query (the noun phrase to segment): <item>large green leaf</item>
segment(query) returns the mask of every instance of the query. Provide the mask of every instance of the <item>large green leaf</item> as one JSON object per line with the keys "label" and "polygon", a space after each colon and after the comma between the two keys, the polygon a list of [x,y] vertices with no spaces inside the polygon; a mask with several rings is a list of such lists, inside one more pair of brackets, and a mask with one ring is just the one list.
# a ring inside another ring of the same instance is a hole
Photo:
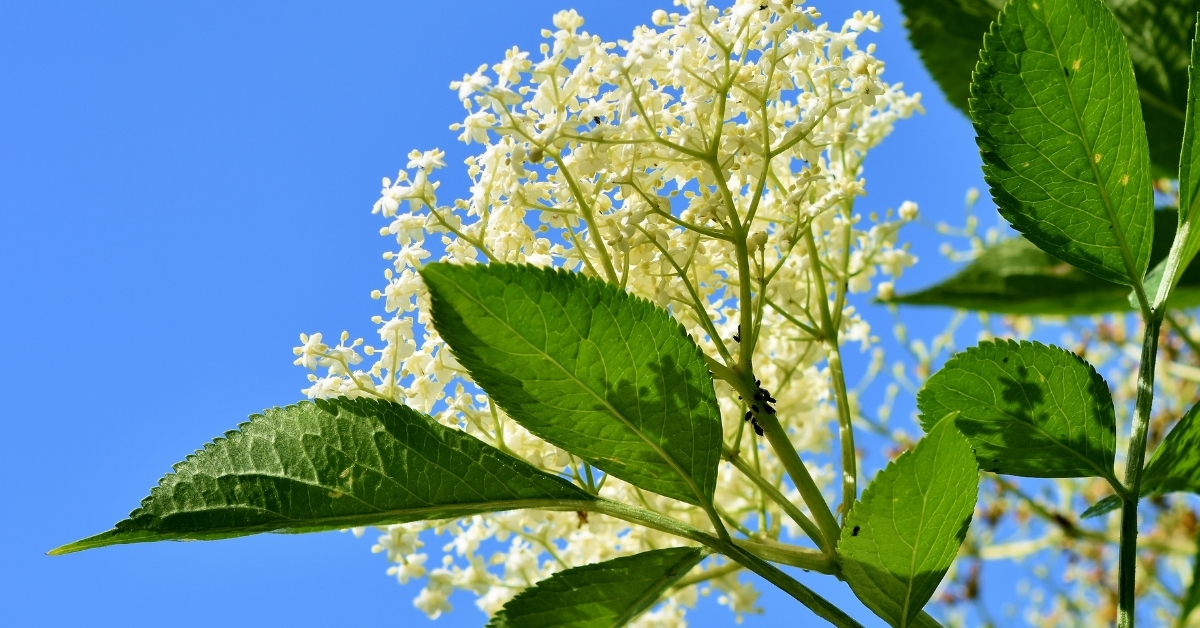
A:
{"label": "large green leaf", "polygon": [[1140,285],[1146,270],[1152,245],[1153,201],[1147,148],[1136,84],[1124,39],[1112,15],[1099,0],[1011,0],[985,39],[984,50],[973,80],[970,107],[984,163],[984,174],[1001,214],[1019,231],[1045,251],[1103,279],[1127,285]]}
{"label": "large green leaf", "polygon": [[891,625],[899,627],[921,625],[918,617],[953,561],[966,533],[976,501],[978,484],[977,466],[969,442],[949,420],[935,427],[910,451],[901,455],[876,476],[850,511],[838,547],[842,572],[851,588],[863,603]]}
{"label": "large green leaf", "polygon": [[[986,248],[962,270],[944,281],[916,292],[896,295],[891,302],[912,305],[945,306],[1007,314],[1068,316],[1130,310],[1129,288],[1099,278],[1076,268],[1044,252],[1021,236],[1004,240]],[[1165,259],[1173,241],[1178,220],[1176,211],[1164,209],[1155,212],[1154,240],[1150,260],[1152,266]],[[1200,263],[1188,266],[1170,300],[1170,306],[1180,308],[1200,305]]]}
{"label": "large green leaf", "polygon": [[570,569],[557,573],[520,593],[506,604],[489,622],[488,628],[615,628],[624,625],[654,604],[665,590],[685,575],[705,557],[705,550],[684,547],[656,550]]}
{"label": "large green leaf", "polygon": [[[1188,80],[1188,48],[1196,13],[1200,8],[1200,0],[1107,0],[1128,43],[1137,81],[1149,143],[1150,157],[1157,176],[1174,176],[1179,162]],[[969,86],[989,24],[997,17],[1003,4],[1002,0],[900,0],[911,42],[920,54],[922,61],[949,101],[964,112],[968,110]]]}
{"label": "large green leaf", "polygon": [[462,266],[440,263],[425,266],[421,273],[432,294],[433,324],[474,379],[510,416],[538,436],[569,451],[610,474],[648,490],[693,504],[710,505],[715,486],[722,434],[715,392],[700,350],[669,313],[606,282],[559,270],[504,264]]}
{"label": "large green leaf", "polygon": [[982,343],[952,358],[928,380],[916,399],[923,427],[928,430],[948,416],[957,416],[955,423],[971,442],[982,470],[1027,477],[1113,477],[1115,434],[1114,406],[1106,383],[1090,364],[1066,350],[1033,342],[998,341]]}
{"label": "large green leaf", "polygon": [[178,463],[134,512],[112,530],[53,550],[54,555],[109,545],[164,540],[211,540],[272,531],[303,532],[466,516],[472,514],[522,508],[577,509],[593,498],[568,482],[545,473],[461,431],[442,426],[429,417],[398,404],[363,399],[307,402],[265,411]]}

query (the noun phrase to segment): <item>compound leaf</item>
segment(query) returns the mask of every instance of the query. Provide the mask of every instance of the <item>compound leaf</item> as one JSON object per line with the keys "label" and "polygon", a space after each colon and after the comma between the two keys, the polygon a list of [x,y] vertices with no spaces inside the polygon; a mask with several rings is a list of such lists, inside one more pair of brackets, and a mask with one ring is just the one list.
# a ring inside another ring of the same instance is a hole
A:
{"label": "compound leaf", "polygon": [[1001,214],[1021,233],[1048,253],[1101,278],[1126,285],[1140,285],[1146,271],[1152,244],[1153,200],[1148,153],[1137,88],[1125,40],[1113,16],[1100,0],[1011,0],[985,38],[984,49],[972,83],[971,113],[984,162],[984,174]]}
{"label": "compound leaf", "polygon": [[440,263],[426,265],[421,273],[432,295],[433,324],[472,377],[506,413],[533,433],[621,479],[648,490],[696,505],[711,504],[721,447],[721,424],[714,389],[702,353],[668,312],[613,285],[581,275],[558,270],[507,264],[462,266]]}
{"label": "compound leaf", "polygon": [[664,591],[685,575],[703,559],[706,553],[700,548],[682,547],[656,550],[570,569],[557,573],[520,593],[507,603],[489,622],[488,628],[616,628],[624,625],[654,604]]}
{"label": "compound leaf", "polygon": [[1100,477],[1112,479],[1115,444],[1115,411],[1107,385],[1091,365],[1068,351],[1039,343],[999,340],[980,344],[956,355],[928,380],[916,399],[926,431],[949,415],[958,412],[955,423],[974,447],[981,470],[1028,477]]}
{"label": "compound leaf", "polygon": [[578,508],[593,498],[566,481],[543,472],[459,430],[445,427],[430,418],[399,404],[363,399],[317,400],[265,411],[178,463],[129,517],[107,532],[52,550],[52,555],[117,544],[165,540],[212,540],[272,531],[305,532],[467,516],[474,514],[522,508]]}
{"label": "compound leaf", "polygon": [[976,501],[978,485],[978,470],[970,444],[951,421],[944,421],[932,429],[912,450],[901,455],[876,476],[850,511],[838,548],[843,574],[851,588],[863,603],[892,626],[901,627],[919,625],[921,610],[933,594],[956,556],[968,528]]}

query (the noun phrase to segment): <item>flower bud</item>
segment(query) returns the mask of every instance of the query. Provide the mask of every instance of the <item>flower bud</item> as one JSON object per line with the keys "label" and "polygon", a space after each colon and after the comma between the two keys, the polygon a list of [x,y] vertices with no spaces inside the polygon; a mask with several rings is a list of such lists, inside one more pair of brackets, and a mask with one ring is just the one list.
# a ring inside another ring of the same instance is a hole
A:
{"label": "flower bud", "polygon": [[880,282],[877,287],[877,295],[879,300],[886,302],[891,301],[894,297],[894,284],[891,282]]}
{"label": "flower bud", "polygon": [[768,239],[768,234],[764,231],[758,231],[749,236],[748,243],[752,252],[762,249],[765,245]]}

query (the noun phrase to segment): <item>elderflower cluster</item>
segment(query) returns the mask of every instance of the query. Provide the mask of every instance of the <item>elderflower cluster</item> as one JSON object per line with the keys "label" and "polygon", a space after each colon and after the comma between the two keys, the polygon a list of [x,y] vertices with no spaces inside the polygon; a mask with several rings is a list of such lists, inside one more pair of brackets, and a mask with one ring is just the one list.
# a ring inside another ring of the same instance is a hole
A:
{"label": "elderflower cluster", "polygon": [[[869,326],[846,300],[847,293],[885,292],[915,258],[897,242],[897,230],[918,213],[911,202],[865,221],[854,210],[855,199],[865,193],[861,167],[867,151],[888,135],[896,121],[920,110],[920,100],[883,81],[884,65],[858,37],[882,27],[877,15],[860,12],[833,30],[799,0],[753,0],[720,10],[700,0],[675,0],[680,12],[654,11],[651,26],[637,27],[629,39],[610,43],[581,29],[585,20],[573,10],[556,14],[537,55],[517,49],[451,84],[466,110],[457,139],[480,149],[465,161],[471,194],[441,205],[433,173],[445,165],[443,151],[413,151],[396,180],[386,179],[374,211],[390,221],[380,233],[395,240],[384,286],[373,293],[387,315],[374,317],[379,339],[365,344],[343,333],[337,346],[326,345],[321,334],[302,335],[295,363],[312,370],[309,397],[370,396],[402,402],[544,469],[596,489],[605,497],[663,513],[700,528],[709,526],[704,511],[606,476],[526,431],[476,387],[430,323],[430,297],[416,269],[429,260],[466,264],[505,262],[559,267],[606,279],[671,311],[712,359],[727,363],[749,343],[756,375],[775,398],[777,414],[799,451],[820,452],[828,447],[835,412],[817,301],[826,300],[841,340],[868,347],[875,341]],[[471,591],[483,611],[491,615],[522,588],[565,568],[681,543],[675,537],[596,514],[519,511],[390,526],[373,549],[387,555],[399,583],[423,582],[414,604],[433,618],[449,610],[453,590]],[[758,611],[756,590],[739,580],[738,566],[712,557],[673,591],[638,625],[679,626],[698,595],[712,593],[736,615]],[[722,462],[715,502],[731,524],[761,538],[803,537],[744,473]],[[717,383],[727,446],[750,457],[762,478],[794,498],[779,462],[742,420],[747,408],[728,385]],[[448,536],[439,562],[423,550],[429,531]],[[741,308],[752,308],[753,329],[741,329]],[[816,470],[818,484],[827,484],[834,474],[828,468]],[[746,282],[754,288],[749,302],[740,296]]]}

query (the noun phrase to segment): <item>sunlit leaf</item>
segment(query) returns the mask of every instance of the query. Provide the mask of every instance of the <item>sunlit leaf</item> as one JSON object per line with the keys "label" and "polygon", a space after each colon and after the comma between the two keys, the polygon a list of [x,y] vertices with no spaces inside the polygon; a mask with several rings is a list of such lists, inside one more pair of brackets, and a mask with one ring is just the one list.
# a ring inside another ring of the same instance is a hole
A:
{"label": "sunlit leaf", "polygon": [[1090,364],[1068,351],[1037,342],[987,341],[954,356],[926,382],[917,399],[922,425],[928,430],[950,416],[975,448],[981,470],[1028,477],[1112,477],[1115,446],[1115,409],[1106,383]]}
{"label": "sunlit leaf", "polygon": [[593,497],[560,478],[547,474],[459,430],[446,427],[400,404],[362,399],[307,402],[265,411],[178,463],[131,515],[107,532],[52,550],[55,555],[108,545],[165,540],[212,540],[273,531],[304,532],[457,517],[520,508],[578,509]]}
{"label": "sunlit leaf", "polygon": [[1011,0],[985,38],[984,50],[972,82],[971,112],[984,162],[984,173],[1000,213],[1021,233],[1048,253],[1100,278],[1127,285],[1141,285],[1152,248],[1153,200],[1148,153],[1137,90],[1127,47],[1116,21],[1100,0]]}
{"label": "sunlit leaf", "polygon": [[838,547],[843,575],[859,599],[892,626],[903,627],[921,625],[929,619],[920,617],[921,611],[934,592],[952,563],[964,538],[975,507],[978,487],[978,471],[970,443],[949,420],[934,427],[912,450],[901,455],[876,476],[850,511]]}
{"label": "sunlit leaf", "polygon": [[603,281],[558,270],[503,264],[460,266],[442,263],[426,265],[421,273],[432,294],[433,324],[474,379],[506,413],[535,434],[614,476],[651,491],[700,506],[712,502],[723,434],[713,384],[701,352],[668,312]]}

